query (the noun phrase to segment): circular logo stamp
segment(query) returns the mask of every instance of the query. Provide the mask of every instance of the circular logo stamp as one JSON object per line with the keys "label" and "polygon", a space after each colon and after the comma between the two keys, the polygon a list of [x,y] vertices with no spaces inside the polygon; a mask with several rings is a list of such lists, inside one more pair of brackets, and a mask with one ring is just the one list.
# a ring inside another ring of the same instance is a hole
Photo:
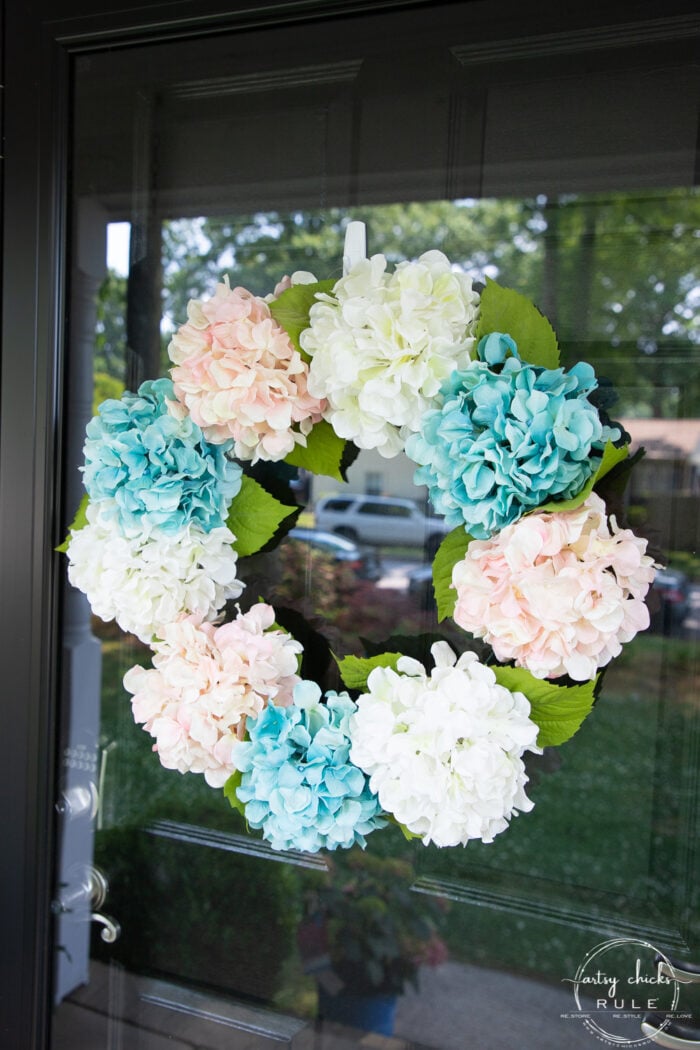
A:
{"label": "circular logo stamp", "polygon": [[656,1019],[655,1026],[663,1030],[677,1015],[679,984],[672,975],[671,963],[664,954],[646,940],[620,937],[601,942],[586,954],[573,979],[567,979],[573,986],[576,1011],[566,1015],[567,1018],[579,1018],[587,1029],[601,1042],[614,1046],[637,1046],[651,1043],[649,1037],[641,1032],[641,1024],[646,1014],[654,1013]]}

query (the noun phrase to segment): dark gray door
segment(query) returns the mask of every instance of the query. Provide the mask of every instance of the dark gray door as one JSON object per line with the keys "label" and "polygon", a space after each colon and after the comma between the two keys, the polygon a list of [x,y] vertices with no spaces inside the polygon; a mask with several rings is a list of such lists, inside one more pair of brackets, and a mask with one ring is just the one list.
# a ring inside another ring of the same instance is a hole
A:
{"label": "dark gray door", "polygon": [[[340,273],[344,225],[354,217],[366,222],[371,251],[408,259],[436,246],[476,278],[494,277],[534,298],[555,322],[568,364],[588,359],[619,388],[617,414],[648,453],[630,497],[632,515],[670,556],[683,601],[669,598],[649,633],[638,638],[609,672],[602,695],[581,733],[532,769],[533,810],[491,844],[440,850],[405,841],[397,829],[369,841],[366,930],[350,907],[358,968],[372,967],[372,906],[397,910],[397,957],[410,959],[387,1047],[586,1047],[596,1040],[577,1017],[569,981],[593,946],[611,937],[640,938],[686,959],[698,951],[693,817],[697,798],[697,641],[700,628],[700,564],[697,559],[700,391],[697,374],[698,201],[694,181],[699,79],[690,44],[698,25],[680,9],[644,15],[623,4],[599,17],[582,3],[559,18],[471,4],[289,5],[285,11],[169,18],[122,34],[122,16],[48,26],[58,92],[44,132],[66,181],[35,185],[45,278],[66,283],[38,290],[37,360],[16,359],[4,343],[2,512],[17,538],[33,519],[32,545],[11,546],[3,588],[34,603],[21,675],[8,654],[13,694],[39,697],[24,730],[35,742],[33,771],[56,749],[56,779],[38,825],[55,815],[53,878],[41,874],[34,890],[42,902],[33,938],[52,944],[39,988],[52,1003],[49,1029],[36,1028],[36,1046],[115,1048],[375,1045],[363,1026],[317,1021],[319,1003],[337,980],[325,946],[314,941],[319,892],[332,876],[339,894],[352,877],[341,863],[330,877],[325,855],[278,855],[248,831],[222,797],[196,777],[163,770],[131,712],[122,674],[148,655],[135,639],[91,617],[84,598],[63,585],[60,555],[45,576],[37,573],[79,501],[82,434],[96,402],[166,371],[164,347],[192,297],[210,294],[220,274],[263,295],[289,270],[306,269],[323,278]],[[383,547],[381,579],[353,581],[305,546],[286,541],[275,553],[247,561],[248,585],[274,604],[297,608],[343,653],[358,651],[359,636],[435,630],[434,611],[407,586],[423,562],[419,549]],[[411,490],[411,470],[365,453],[351,469],[350,490],[405,497]],[[31,373],[43,415],[30,448],[12,461],[21,426],[13,396]],[[313,501],[340,488],[323,477],[312,481],[306,524],[313,524]],[[40,463],[47,479],[40,498],[28,494],[29,465]],[[20,241],[10,212],[7,248]],[[52,395],[43,383],[61,359]],[[13,340],[18,337],[10,299],[5,300]],[[13,261],[6,248],[5,264],[11,292]],[[9,607],[5,638],[17,631]]]}

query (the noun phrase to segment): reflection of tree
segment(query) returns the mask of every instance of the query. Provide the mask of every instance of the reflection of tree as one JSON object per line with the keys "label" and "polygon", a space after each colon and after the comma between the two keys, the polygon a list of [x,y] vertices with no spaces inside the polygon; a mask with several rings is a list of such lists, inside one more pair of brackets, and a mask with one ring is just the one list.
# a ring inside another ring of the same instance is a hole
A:
{"label": "reflection of tree", "polygon": [[628,196],[617,194],[602,198],[559,198],[555,260],[558,284],[557,325],[568,358],[586,357],[614,381],[622,393],[621,415],[696,416],[700,413],[700,387],[692,367],[694,348],[700,338],[696,312],[700,272],[694,234],[700,218],[699,196],[678,190],[659,194]]}
{"label": "reflection of tree", "polygon": [[120,381],[124,381],[126,334],[126,279],[111,269],[100,287],[97,299],[97,318],[94,363],[95,372],[106,374]]}
{"label": "reflection of tree", "polygon": [[[189,298],[210,294],[223,273],[259,294],[268,294],[282,275],[303,268],[323,277],[339,275],[344,226],[349,219],[362,219],[368,224],[370,252],[382,251],[393,263],[436,247],[480,281],[489,276],[533,298],[555,322],[568,360],[587,356],[624,391],[620,414],[700,416],[700,380],[691,378],[692,353],[700,338],[697,318],[700,278],[694,231],[700,226],[700,197],[691,191],[671,190],[630,195],[539,197],[532,200],[438,201],[304,212],[258,214],[168,221],[163,224],[163,310],[171,327],[184,321]],[[99,368],[113,375],[123,375],[124,281],[111,273],[100,294]]]}

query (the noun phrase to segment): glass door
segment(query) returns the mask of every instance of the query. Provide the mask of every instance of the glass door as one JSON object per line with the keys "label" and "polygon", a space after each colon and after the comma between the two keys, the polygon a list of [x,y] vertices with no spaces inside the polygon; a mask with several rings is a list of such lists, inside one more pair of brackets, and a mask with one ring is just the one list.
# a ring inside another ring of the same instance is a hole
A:
{"label": "glass door", "polygon": [[[538,303],[557,329],[565,367],[586,360],[618,390],[614,414],[645,454],[627,496],[626,516],[667,564],[650,597],[651,628],[631,641],[607,673],[594,709],[575,738],[528,760],[528,794],[534,804],[491,843],[442,848],[407,839],[396,825],[368,837],[366,850],[279,852],[266,843],[202,774],[163,768],[143,727],[135,724],[124,674],[150,664],[152,653],[137,636],[93,615],[82,593],[67,587],[65,598],[52,1050],[74,1048],[390,1046],[460,1050],[465,1046],[588,1047],[596,1040],[574,997],[571,984],[594,946],[618,938],[699,962],[693,818],[697,801],[700,437],[697,231],[700,202],[693,186],[699,77],[679,19],[595,26],[579,11],[564,34],[535,22],[516,37],[491,23],[482,5],[447,4],[274,28],[228,32],[78,55],[73,64],[71,240],[65,502],[70,516],[81,501],[84,429],[100,403],[168,374],[168,344],[188,316],[188,300],[210,298],[221,281],[267,297],[284,275],[307,270],[320,279],[340,277],[347,224],[365,222],[370,254],[383,253],[391,265],[437,248],[458,273],[514,288]],[[301,509],[294,531],[270,549],[239,558],[237,573],[246,588],[227,608],[232,618],[264,601],[305,648],[304,674],[328,690],[342,688],[332,657],[382,652],[391,636],[442,634],[458,653],[473,645],[466,632],[437,618],[430,577],[435,516],[407,458],[387,459],[368,449],[350,465],[346,481],[265,462],[247,473]],[[608,1025],[610,1038],[632,1041],[640,1032],[639,1010]],[[363,1015],[340,1003],[342,994],[385,1000]],[[425,530],[397,535],[411,514]],[[694,1010],[684,986],[679,1009]],[[343,497],[369,496],[363,509]]]}

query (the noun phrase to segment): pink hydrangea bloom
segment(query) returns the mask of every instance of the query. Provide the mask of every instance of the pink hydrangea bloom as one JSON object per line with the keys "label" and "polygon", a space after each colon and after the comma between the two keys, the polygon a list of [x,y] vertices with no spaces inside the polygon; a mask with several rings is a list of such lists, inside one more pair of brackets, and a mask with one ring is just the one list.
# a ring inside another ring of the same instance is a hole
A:
{"label": "pink hydrangea bloom", "polygon": [[654,563],[646,553],[646,542],[607,518],[603,501],[593,493],[580,508],[570,512],[534,513],[509,526],[487,541],[471,541],[465,558],[453,568],[452,582],[458,593],[453,617],[458,625],[490,644],[498,661],[513,661],[539,678],[553,678],[566,674],[578,681],[587,681],[621,651],[621,645],[649,626],[649,614],[643,600],[654,577]]}
{"label": "pink hydrangea bloom", "polygon": [[[188,306],[188,321],[175,334],[169,346],[169,355],[174,365],[171,371],[176,397],[211,442],[221,443],[234,439],[236,457],[245,460],[282,460],[291,452],[297,443],[304,444],[311,427],[322,418],[325,402],[311,396],[307,389],[308,367],[292,344],[286,332],[275,322],[265,301],[242,288],[231,289],[226,282],[217,285],[215,294],[209,301],[191,300]],[[175,404],[171,409],[176,416],[183,409]]]}
{"label": "pink hydrangea bloom", "polygon": [[258,604],[231,622],[218,626],[189,616],[164,628],[162,639],[154,643],[153,669],[134,666],[124,676],[124,686],[132,695],[134,720],[155,738],[154,748],[165,768],[202,773],[212,787],[221,787],[236,768],[232,759],[234,742],[244,733],[246,715],[256,716],[270,702],[282,707],[291,704],[294,685],[299,681],[296,662],[303,646],[284,631],[273,629],[274,611],[270,605]]}

